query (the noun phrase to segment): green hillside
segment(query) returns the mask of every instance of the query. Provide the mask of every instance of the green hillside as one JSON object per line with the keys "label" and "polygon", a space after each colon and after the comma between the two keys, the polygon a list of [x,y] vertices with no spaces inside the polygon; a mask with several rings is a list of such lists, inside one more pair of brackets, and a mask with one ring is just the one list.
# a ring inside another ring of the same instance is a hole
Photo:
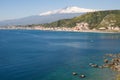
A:
{"label": "green hillside", "polygon": [[81,15],[81,16],[70,19],[66,19],[57,21],[52,23],[46,24],[45,24],[42,26],[49,27],[75,27],[76,25],[76,23],[81,23],[82,22],[90,24],[89,25],[89,29],[95,29],[93,28],[97,29],[101,27],[107,28],[108,27],[120,27],[120,10],[109,10],[107,11],[102,11],[92,12]]}

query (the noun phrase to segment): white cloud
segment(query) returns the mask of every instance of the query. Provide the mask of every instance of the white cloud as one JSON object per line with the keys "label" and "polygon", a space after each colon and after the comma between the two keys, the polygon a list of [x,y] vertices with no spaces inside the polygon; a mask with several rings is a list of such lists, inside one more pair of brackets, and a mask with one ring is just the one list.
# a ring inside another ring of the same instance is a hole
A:
{"label": "white cloud", "polygon": [[56,14],[70,13],[78,13],[89,12],[93,12],[97,10],[89,9],[81,8],[74,6],[71,7],[69,7],[61,9],[50,11],[43,13],[38,14],[41,16],[49,15]]}

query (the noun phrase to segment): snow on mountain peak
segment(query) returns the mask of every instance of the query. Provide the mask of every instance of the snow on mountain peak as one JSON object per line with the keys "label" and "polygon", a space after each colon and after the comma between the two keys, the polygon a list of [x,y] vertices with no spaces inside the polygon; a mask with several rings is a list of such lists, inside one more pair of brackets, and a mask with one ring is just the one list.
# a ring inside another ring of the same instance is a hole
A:
{"label": "snow on mountain peak", "polygon": [[38,15],[43,16],[55,14],[59,14],[72,13],[80,13],[89,12],[93,12],[97,10],[89,9],[81,8],[74,6],[70,7],[69,7],[61,9],[50,11],[43,13],[41,13]]}

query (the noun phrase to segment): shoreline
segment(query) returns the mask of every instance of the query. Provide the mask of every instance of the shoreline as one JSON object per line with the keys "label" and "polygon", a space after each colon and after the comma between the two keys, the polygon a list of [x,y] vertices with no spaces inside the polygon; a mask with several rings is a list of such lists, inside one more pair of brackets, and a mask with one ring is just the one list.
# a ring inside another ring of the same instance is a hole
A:
{"label": "shoreline", "polygon": [[4,29],[0,29],[1,30],[34,30],[47,31],[56,31],[63,32],[61,31],[66,32],[81,32],[94,33],[120,33],[120,31],[116,31],[102,30],[74,30],[70,29],[66,30],[58,29],[36,29],[32,28],[34,29],[28,28],[30,29],[26,28],[28,29],[24,28],[2,28]]}
{"label": "shoreline", "polygon": [[104,57],[103,55],[103,62],[105,62],[101,65],[90,63],[89,65],[94,68],[98,68],[102,69],[106,68],[110,69],[116,73],[115,77],[116,79],[114,80],[120,80],[120,53],[114,54],[110,54],[112,53],[108,54],[107,53]]}

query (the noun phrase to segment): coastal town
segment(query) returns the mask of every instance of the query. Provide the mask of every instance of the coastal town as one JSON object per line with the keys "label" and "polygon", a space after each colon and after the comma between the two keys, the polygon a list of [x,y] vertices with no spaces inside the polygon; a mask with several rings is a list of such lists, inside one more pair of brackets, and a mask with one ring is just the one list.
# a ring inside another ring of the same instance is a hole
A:
{"label": "coastal town", "polygon": [[89,24],[84,22],[80,22],[82,23],[76,23],[76,26],[74,27],[51,27],[37,26],[33,26],[29,25],[23,26],[22,25],[18,26],[6,26],[2,27],[4,26],[0,27],[0,29],[11,29],[9,30],[13,29],[17,29],[28,30],[44,30],[57,31],[67,31],[80,32],[120,32],[120,27],[116,26],[116,27],[107,26],[109,27],[101,27],[97,29],[93,28],[95,29],[89,29]]}

